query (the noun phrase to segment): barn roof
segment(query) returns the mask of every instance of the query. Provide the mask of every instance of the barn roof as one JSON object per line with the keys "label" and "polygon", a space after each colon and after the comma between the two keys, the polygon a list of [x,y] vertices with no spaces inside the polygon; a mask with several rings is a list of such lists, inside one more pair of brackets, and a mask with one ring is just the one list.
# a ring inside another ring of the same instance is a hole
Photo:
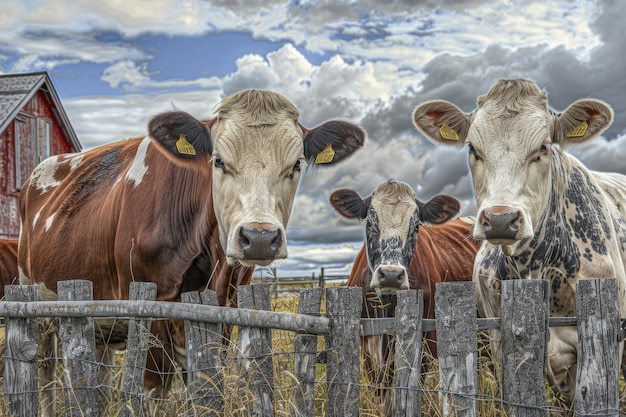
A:
{"label": "barn roof", "polygon": [[65,111],[48,74],[43,72],[0,74],[0,133],[4,131],[21,110],[33,97],[39,90],[45,91],[49,96],[53,102],[56,109],[55,113],[57,116],[65,134],[77,151],[81,150],[82,147]]}

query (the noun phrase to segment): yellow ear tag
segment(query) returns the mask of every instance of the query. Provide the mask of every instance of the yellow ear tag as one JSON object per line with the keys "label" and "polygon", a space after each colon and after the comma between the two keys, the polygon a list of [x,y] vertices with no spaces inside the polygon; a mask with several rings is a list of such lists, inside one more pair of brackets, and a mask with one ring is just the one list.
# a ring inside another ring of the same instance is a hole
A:
{"label": "yellow ear tag", "polygon": [[325,149],[324,149],[319,153],[317,155],[314,163],[317,164],[322,164],[329,163],[333,160],[335,155],[335,151],[332,148],[331,144],[328,144]]}
{"label": "yellow ear tag", "polygon": [[179,138],[176,143],[176,147],[178,151],[180,154],[191,155],[196,155],[196,151],[192,144],[188,142],[184,134],[180,134]]}
{"label": "yellow ear tag", "polygon": [[449,126],[445,124],[444,124],[439,128],[439,132],[442,138],[447,140],[451,140],[458,141],[459,139],[458,133],[452,128]]}
{"label": "yellow ear tag", "polygon": [[566,137],[581,137],[585,135],[588,128],[588,123],[587,121],[583,121],[583,122],[566,134]]}

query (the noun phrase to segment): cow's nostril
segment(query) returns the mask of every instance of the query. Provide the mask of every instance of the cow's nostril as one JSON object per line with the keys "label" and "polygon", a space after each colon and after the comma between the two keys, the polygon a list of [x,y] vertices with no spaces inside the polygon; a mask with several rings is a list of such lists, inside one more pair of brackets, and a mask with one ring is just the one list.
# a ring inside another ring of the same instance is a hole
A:
{"label": "cow's nostril", "polygon": [[490,216],[487,212],[483,211],[480,216],[480,220],[479,220],[481,225],[485,231],[486,232],[490,230],[491,228],[491,221]]}
{"label": "cow's nostril", "polygon": [[271,244],[271,248],[274,250],[278,250],[280,247],[282,243],[282,236],[277,230],[277,236],[272,240]]}
{"label": "cow's nostril", "polygon": [[240,234],[239,241],[241,248],[245,250],[245,249],[249,248],[251,244],[250,240],[246,237],[244,231],[246,230],[243,228],[241,229],[240,230]]}

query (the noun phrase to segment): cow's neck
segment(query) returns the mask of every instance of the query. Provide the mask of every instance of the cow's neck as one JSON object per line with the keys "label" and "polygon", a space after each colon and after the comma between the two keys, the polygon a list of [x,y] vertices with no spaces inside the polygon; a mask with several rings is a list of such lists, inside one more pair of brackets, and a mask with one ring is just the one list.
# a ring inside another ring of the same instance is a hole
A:
{"label": "cow's neck", "polygon": [[567,196],[571,191],[570,178],[572,167],[564,154],[557,151],[552,153],[552,183],[548,200],[543,214],[534,227],[535,233],[533,237],[519,254],[504,257],[508,278],[534,278],[551,280],[555,286],[554,280],[567,280],[575,277],[580,267],[580,254],[572,236],[572,230],[568,221],[567,210]]}
{"label": "cow's neck", "polygon": [[209,192],[207,208],[207,222],[206,227],[208,239],[205,238],[205,244],[202,250],[203,256],[208,256],[211,260],[212,269],[209,275],[209,280],[208,285],[203,285],[216,292],[219,304],[231,307],[237,306],[237,288],[241,285],[246,285],[250,284],[254,270],[252,267],[246,267],[238,263],[235,265],[229,265],[226,261],[225,251],[221,244],[219,237],[219,225],[215,214],[212,187],[212,173],[213,165],[209,163]]}
{"label": "cow's neck", "polygon": [[[601,208],[601,204],[597,197],[600,191],[587,170],[577,161],[560,152],[553,152],[552,161],[552,187],[547,205],[535,228],[535,235],[523,251],[515,256],[509,257],[508,262],[512,264],[519,278],[543,278],[552,280],[554,286],[559,279],[563,282],[575,278],[579,272],[583,263],[595,254],[602,256],[607,254],[605,240],[610,234],[610,229]],[[589,251],[581,252],[582,247],[589,247]]]}
{"label": "cow's neck", "polygon": [[167,189],[172,191],[168,197],[172,203],[164,206],[162,216],[168,219],[168,226],[177,231],[182,240],[175,243],[180,252],[185,252],[190,266],[183,275],[183,283],[181,287],[183,291],[201,290],[208,288],[216,292],[220,305],[236,305],[236,287],[250,283],[253,268],[246,268],[239,265],[228,265],[219,237],[218,223],[215,215],[212,190],[212,165],[204,161],[196,166],[174,167],[172,172],[160,179],[164,182],[169,181]]}

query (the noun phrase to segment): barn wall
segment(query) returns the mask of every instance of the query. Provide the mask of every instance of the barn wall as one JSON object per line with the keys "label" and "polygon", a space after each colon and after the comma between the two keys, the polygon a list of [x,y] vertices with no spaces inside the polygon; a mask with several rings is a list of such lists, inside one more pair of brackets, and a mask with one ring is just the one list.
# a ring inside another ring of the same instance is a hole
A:
{"label": "barn wall", "polygon": [[[15,237],[19,236],[19,215],[17,201],[19,190],[17,184],[15,160],[15,119],[0,135],[0,238]],[[57,116],[57,110],[46,91],[40,90],[23,108],[18,118],[26,122],[23,126],[22,134],[30,134],[40,136],[42,131],[41,121],[50,120],[50,155],[73,152],[77,151],[72,145],[71,140],[65,135],[63,127]],[[22,141],[20,164],[24,171],[24,176],[28,175],[39,161],[35,158],[38,148],[43,151],[42,138],[38,138],[36,144],[29,141]]]}
{"label": "barn wall", "polygon": [[51,120],[51,130],[52,144],[51,155],[74,152],[76,152],[72,145],[70,140],[66,136],[62,129],[62,125],[58,119],[57,114],[57,110],[49,96],[44,91],[40,90],[24,108],[23,111],[40,118],[46,118]]}
{"label": "barn wall", "polygon": [[19,233],[19,215],[17,203],[18,192],[15,187],[15,151],[14,132],[15,126],[12,121],[5,131],[0,134],[0,238],[16,237]]}

